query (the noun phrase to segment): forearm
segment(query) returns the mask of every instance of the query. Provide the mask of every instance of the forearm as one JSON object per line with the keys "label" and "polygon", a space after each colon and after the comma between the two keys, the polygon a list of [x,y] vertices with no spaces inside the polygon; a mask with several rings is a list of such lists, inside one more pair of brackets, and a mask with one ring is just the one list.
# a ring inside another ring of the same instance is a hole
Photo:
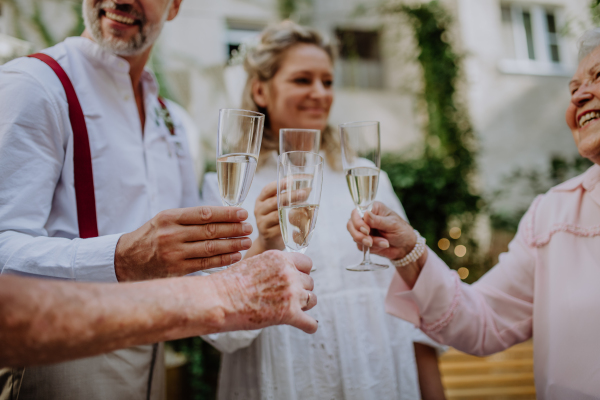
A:
{"label": "forearm", "polygon": [[0,366],[20,366],[51,363],[95,355],[130,346],[222,331],[224,327],[224,316],[219,302],[220,296],[210,277],[197,277],[169,279],[132,284],[77,284],[66,282],[56,282],[7,276],[1,276],[0,281],[0,343]]}
{"label": "forearm", "polygon": [[437,353],[435,349],[429,346],[419,343],[414,343],[415,356],[416,360],[419,383],[421,394],[421,398],[425,400],[436,400],[445,399],[444,389],[442,383],[439,369]]}
{"label": "forearm", "polygon": [[502,350],[531,337],[533,304],[532,289],[532,279],[519,263],[519,258],[527,256],[519,253],[526,250],[513,245],[511,250],[501,258],[501,262],[472,286],[462,283],[456,272],[449,269],[431,250],[426,264],[422,269],[418,279],[412,288],[397,275],[393,278],[386,300],[386,311],[415,325],[437,342],[447,344],[465,352],[476,355],[488,355]]}

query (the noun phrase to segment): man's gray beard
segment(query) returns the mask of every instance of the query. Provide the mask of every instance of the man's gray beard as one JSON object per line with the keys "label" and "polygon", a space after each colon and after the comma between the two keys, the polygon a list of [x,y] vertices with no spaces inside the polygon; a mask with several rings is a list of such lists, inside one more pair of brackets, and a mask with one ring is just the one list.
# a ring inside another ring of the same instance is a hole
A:
{"label": "man's gray beard", "polygon": [[100,11],[104,8],[109,8],[117,9],[116,4],[112,1],[107,1],[99,2],[94,6],[89,5],[96,0],[83,0],[83,15],[85,26],[96,43],[105,50],[116,55],[123,56],[131,56],[139,54],[143,52],[153,45],[159,35],[168,16],[169,10],[173,0],[170,0],[164,14],[159,22],[154,24],[148,24],[142,16],[141,20],[141,29],[128,41],[123,40],[114,35],[105,38],[102,33]]}

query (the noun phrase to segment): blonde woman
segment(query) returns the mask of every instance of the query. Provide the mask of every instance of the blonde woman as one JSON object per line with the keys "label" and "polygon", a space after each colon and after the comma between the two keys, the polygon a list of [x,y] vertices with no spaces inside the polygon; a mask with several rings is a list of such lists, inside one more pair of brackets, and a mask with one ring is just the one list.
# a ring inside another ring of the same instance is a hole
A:
{"label": "blonde woman", "polygon": [[[312,273],[315,283],[314,293],[318,296],[318,306],[308,313],[319,321],[318,331],[313,335],[308,335],[299,330],[285,327],[211,335],[204,338],[224,353],[219,384],[219,399],[419,399],[420,394],[416,357],[419,363],[422,398],[443,398],[435,349],[415,342],[438,346],[410,324],[386,315],[384,308],[385,292],[392,278],[393,268],[383,272],[359,273],[346,271],[345,267],[356,262],[362,256],[345,230],[348,215],[354,207],[340,167],[338,133],[326,124],[333,99],[333,48],[315,31],[286,21],[265,31],[258,46],[247,53],[244,63],[248,76],[241,108],[264,112],[267,117],[258,169],[245,203],[246,207],[254,207],[254,215],[247,220],[254,226],[253,244],[246,257],[272,249],[284,249],[278,222],[276,195],[278,133],[281,128],[318,129],[322,131],[322,154],[327,160],[317,227],[306,254],[312,258],[317,271]],[[403,216],[403,210],[393,191],[387,175],[382,172],[378,198]],[[208,174],[203,190],[205,201],[219,203],[216,174]]]}

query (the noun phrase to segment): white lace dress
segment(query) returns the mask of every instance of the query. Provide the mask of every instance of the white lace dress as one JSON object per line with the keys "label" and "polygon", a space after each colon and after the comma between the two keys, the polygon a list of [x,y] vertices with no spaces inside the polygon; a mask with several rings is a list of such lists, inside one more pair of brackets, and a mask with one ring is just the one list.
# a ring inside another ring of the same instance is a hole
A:
{"label": "white lace dress", "polygon": [[[360,262],[363,253],[357,249],[346,229],[346,224],[354,207],[348,190],[343,172],[333,170],[327,165],[324,169],[321,203],[315,231],[306,253],[313,261],[316,271],[312,273],[319,305],[307,312],[320,322],[317,332],[312,336],[290,326],[277,326],[255,331],[243,331],[208,335],[203,338],[223,353],[218,392],[218,399],[282,399],[289,400],[312,399],[420,399],[413,342],[439,346],[411,324],[386,314],[384,307],[385,294],[395,270],[392,266],[383,272],[349,272],[344,267]],[[258,236],[253,210],[256,199],[264,186],[277,178],[275,153],[257,172],[244,205],[250,215],[248,220],[255,228],[252,239]],[[381,172],[377,199],[404,216],[404,212],[386,174]],[[206,174],[203,190],[204,204],[220,204],[216,174]],[[379,263],[388,263],[386,259],[376,256],[371,257]]]}

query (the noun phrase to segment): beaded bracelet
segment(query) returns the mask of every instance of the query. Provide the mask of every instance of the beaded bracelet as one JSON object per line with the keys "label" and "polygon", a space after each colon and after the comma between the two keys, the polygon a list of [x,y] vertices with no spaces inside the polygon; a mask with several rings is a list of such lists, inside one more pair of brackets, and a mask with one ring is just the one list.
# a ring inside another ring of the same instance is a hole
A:
{"label": "beaded bracelet", "polygon": [[397,260],[391,260],[392,264],[397,267],[403,267],[418,260],[426,250],[426,239],[420,235],[418,231],[414,230],[415,236],[416,234],[417,240],[415,246],[411,252],[401,259]]}

